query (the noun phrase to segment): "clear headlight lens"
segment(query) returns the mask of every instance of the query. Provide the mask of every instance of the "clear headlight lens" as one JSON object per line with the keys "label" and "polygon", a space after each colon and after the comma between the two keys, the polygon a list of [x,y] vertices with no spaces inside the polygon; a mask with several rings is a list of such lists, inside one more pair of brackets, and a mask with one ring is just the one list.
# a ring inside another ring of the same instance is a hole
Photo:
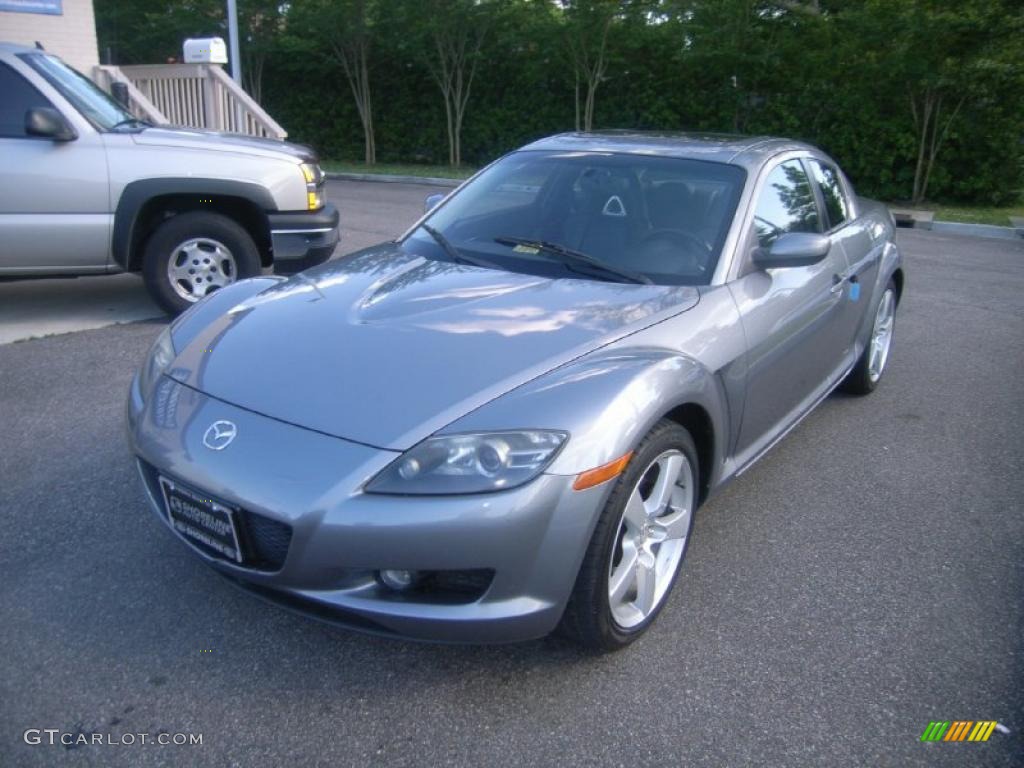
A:
{"label": "clear headlight lens", "polygon": [[553,460],[569,435],[565,432],[541,430],[517,431],[452,435],[429,438],[405,453],[386,468],[367,485],[366,491],[370,493],[425,495],[439,495],[481,493],[508,489],[527,483],[541,473]]}
{"label": "clear headlight lens", "polygon": [[177,355],[173,345],[171,334],[171,328],[169,324],[160,334],[151,348],[139,373],[139,386],[143,397],[147,396],[153,385],[159,377],[171,364]]}

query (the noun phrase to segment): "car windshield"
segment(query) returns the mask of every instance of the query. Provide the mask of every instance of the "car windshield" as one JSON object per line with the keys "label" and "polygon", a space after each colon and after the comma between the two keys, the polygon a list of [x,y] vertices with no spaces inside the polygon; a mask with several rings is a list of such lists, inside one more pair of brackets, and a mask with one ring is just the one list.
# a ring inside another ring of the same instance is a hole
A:
{"label": "car windshield", "polygon": [[465,262],[542,275],[678,285],[706,285],[711,281],[746,175],[742,168],[728,164],[687,159],[598,152],[524,151],[506,156],[478,176],[425,220],[429,228],[418,227],[403,242],[403,248],[429,258],[451,260],[457,255]]}
{"label": "car windshield", "polygon": [[143,124],[85,76],[75,70],[56,57],[44,54],[31,53],[20,56],[100,131],[110,131],[122,125],[136,127]]}

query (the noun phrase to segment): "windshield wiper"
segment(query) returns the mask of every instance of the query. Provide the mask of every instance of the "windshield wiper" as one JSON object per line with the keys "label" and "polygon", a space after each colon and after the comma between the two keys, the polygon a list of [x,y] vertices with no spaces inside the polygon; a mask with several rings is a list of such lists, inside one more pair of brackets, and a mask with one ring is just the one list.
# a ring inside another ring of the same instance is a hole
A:
{"label": "windshield wiper", "polygon": [[570,249],[562,245],[541,240],[505,236],[495,238],[495,242],[509,246],[523,246],[556,256],[565,266],[575,271],[588,270],[593,271],[617,278],[621,281],[642,284],[652,284],[652,280],[644,275],[612,266],[584,253]]}
{"label": "windshield wiper", "polygon": [[136,125],[145,128],[152,127],[152,124],[147,121],[136,118],[128,118],[121,121],[112,126],[109,130],[111,131],[115,131],[124,126]]}
{"label": "windshield wiper", "polygon": [[427,224],[423,223],[419,226],[430,235],[444,251],[451,261],[458,263],[462,263],[485,268],[497,270],[503,270],[499,266],[485,260],[469,256],[461,252],[439,231]]}

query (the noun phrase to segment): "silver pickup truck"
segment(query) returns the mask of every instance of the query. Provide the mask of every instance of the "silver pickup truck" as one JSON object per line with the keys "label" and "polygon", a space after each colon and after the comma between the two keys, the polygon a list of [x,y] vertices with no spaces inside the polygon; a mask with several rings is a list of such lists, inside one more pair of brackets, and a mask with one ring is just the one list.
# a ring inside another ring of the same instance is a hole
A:
{"label": "silver pickup truck", "polygon": [[246,136],[152,125],[137,119],[93,83],[51,54],[14,44],[0,43],[0,279],[30,277],[140,272],[154,301],[174,315],[214,290],[270,268],[286,275],[327,260],[338,242],[338,211],[323,199],[323,174],[312,151],[300,145]]}

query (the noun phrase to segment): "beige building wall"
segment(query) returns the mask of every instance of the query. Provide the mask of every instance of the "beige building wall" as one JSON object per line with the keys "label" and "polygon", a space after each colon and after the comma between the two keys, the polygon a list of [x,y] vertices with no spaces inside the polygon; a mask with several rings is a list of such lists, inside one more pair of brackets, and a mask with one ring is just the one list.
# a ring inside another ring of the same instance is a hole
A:
{"label": "beige building wall", "polygon": [[32,46],[38,41],[50,52],[58,55],[81,72],[91,76],[93,67],[99,63],[98,50],[93,4],[92,0],[62,0],[63,15],[51,15],[31,13],[0,11],[0,41],[17,43]]}

